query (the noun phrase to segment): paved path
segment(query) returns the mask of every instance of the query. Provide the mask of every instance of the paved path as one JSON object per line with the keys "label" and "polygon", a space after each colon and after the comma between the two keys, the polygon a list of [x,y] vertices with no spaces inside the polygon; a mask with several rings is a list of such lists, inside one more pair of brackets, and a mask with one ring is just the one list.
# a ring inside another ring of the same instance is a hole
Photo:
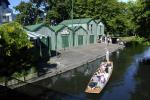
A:
{"label": "paved path", "polygon": [[[67,67],[67,68],[69,67],[81,65],[85,63],[89,62],[97,58],[99,58],[105,55],[106,49],[105,50],[106,46],[105,44],[91,44],[93,45],[88,45],[83,47],[73,48],[63,51],[59,51],[62,53],[60,57],[54,57],[50,60],[53,62],[57,62],[56,63],[61,66],[58,66],[58,68],[59,68],[63,66],[64,68]],[[111,44],[108,46],[106,47],[108,48],[110,52],[112,52],[121,47],[121,46],[115,44]]]}
{"label": "paved path", "polygon": [[[58,51],[62,54],[60,56],[51,58],[49,62],[51,62],[52,63],[51,67],[49,64],[44,65],[43,63],[42,67],[45,71],[45,73],[39,77],[36,77],[27,81],[27,83],[30,83],[38,81],[46,78],[51,77],[53,76],[67,71],[78,67],[82,65],[88,63],[86,62],[90,62],[98,58],[105,56],[106,49],[104,48],[106,48],[106,44],[102,43],[96,43],[98,44],[93,44],[80,47],[65,49],[67,50]],[[123,47],[122,45],[114,44],[109,44],[107,47],[110,52],[113,52],[120,48],[124,48]],[[56,67],[53,67],[52,65],[56,65]]]}

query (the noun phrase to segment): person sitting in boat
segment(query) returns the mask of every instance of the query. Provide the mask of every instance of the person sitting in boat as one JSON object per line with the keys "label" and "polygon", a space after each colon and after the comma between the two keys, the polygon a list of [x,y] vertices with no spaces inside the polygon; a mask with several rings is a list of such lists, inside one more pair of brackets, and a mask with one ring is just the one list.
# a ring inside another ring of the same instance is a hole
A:
{"label": "person sitting in boat", "polygon": [[98,79],[97,75],[95,74],[92,78],[90,84],[89,82],[88,88],[94,89],[97,85]]}
{"label": "person sitting in boat", "polygon": [[102,73],[99,69],[97,76],[99,80],[98,81],[102,83],[105,83],[106,77],[105,76],[106,72],[104,72]]}
{"label": "person sitting in boat", "polygon": [[100,69],[102,74],[103,73],[104,73],[106,68],[106,64],[102,65]]}
{"label": "person sitting in boat", "polygon": [[103,73],[102,74],[100,70],[96,73],[98,73],[97,76],[98,80],[97,85],[97,87],[103,87],[104,83],[105,85],[106,80],[105,76],[105,72]]}
{"label": "person sitting in boat", "polygon": [[101,75],[100,82],[104,84],[106,81],[105,75],[103,75],[105,74]]}
{"label": "person sitting in boat", "polygon": [[109,73],[109,66],[106,66],[105,71],[107,73]]}
{"label": "person sitting in boat", "polygon": [[109,71],[111,68],[111,63],[109,61],[106,66],[105,71],[107,73],[109,73]]}
{"label": "person sitting in boat", "polygon": [[108,63],[101,64],[101,69],[103,73],[105,73],[103,72],[109,73],[109,68],[111,65],[111,63],[110,62],[106,62]]}

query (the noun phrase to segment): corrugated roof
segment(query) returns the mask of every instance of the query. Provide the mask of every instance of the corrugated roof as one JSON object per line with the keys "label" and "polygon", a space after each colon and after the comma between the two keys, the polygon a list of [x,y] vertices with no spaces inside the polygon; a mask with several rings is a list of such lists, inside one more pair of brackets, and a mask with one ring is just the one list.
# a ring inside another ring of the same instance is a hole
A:
{"label": "corrugated roof", "polygon": [[64,28],[65,27],[67,26],[62,25],[58,25],[56,26],[50,26],[51,30],[52,29],[56,32],[57,32]]}
{"label": "corrugated roof", "polygon": [[90,22],[92,19],[93,18],[83,18],[81,19],[75,19],[71,20],[73,19],[67,20],[65,20],[60,23],[61,25],[64,24],[62,25],[75,24],[81,24]]}
{"label": "corrugated roof", "polygon": [[31,25],[25,26],[25,30],[26,29],[33,32],[34,31],[38,30],[40,28],[44,25],[44,23],[40,23],[40,24]]}
{"label": "corrugated roof", "polygon": [[45,37],[45,36],[38,33],[27,31],[26,31],[29,38],[31,38],[35,39]]}

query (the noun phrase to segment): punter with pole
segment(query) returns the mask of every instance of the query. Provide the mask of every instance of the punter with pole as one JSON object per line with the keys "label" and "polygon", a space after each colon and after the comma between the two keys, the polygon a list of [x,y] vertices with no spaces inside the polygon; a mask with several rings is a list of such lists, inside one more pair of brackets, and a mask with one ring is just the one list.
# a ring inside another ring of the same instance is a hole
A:
{"label": "punter with pole", "polygon": [[106,61],[109,62],[110,62],[109,59],[109,51],[106,47]]}

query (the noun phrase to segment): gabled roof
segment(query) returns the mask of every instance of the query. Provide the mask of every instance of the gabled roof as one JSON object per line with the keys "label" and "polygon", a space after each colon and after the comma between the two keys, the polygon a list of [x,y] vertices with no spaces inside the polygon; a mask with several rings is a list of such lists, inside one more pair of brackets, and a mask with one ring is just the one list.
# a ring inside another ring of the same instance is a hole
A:
{"label": "gabled roof", "polygon": [[103,25],[104,27],[104,25],[100,19],[98,19],[94,21],[99,25]]}
{"label": "gabled roof", "polygon": [[37,30],[46,24],[42,23],[39,23],[41,24],[30,25],[23,27],[29,31],[33,31],[32,32]]}
{"label": "gabled roof", "polygon": [[104,25],[101,21],[97,24],[99,25],[104,26]]}
{"label": "gabled roof", "polygon": [[95,20],[96,23],[98,24],[102,21],[99,19]]}
{"label": "gabled roof", "polygon": [[91,18],[83,18],[81,19],[75,19],[71,20],[73,19],[67,20],[65,20],[60,23],[62,25],[75,24],[79,24],[88,23],[93,19]]}
{"label": "gabled roof", "polygon": [[55,31],[53,32],[57,32],[66,27],[65,25],[59,25],[55,26],[51,26],[49,27]]}
{"label": "gabled roof", "polygon": [[88,32],[81,26],[75,26],[71,27],[68,27],[75,32],[76,31],[81,28],[85,31]]}

